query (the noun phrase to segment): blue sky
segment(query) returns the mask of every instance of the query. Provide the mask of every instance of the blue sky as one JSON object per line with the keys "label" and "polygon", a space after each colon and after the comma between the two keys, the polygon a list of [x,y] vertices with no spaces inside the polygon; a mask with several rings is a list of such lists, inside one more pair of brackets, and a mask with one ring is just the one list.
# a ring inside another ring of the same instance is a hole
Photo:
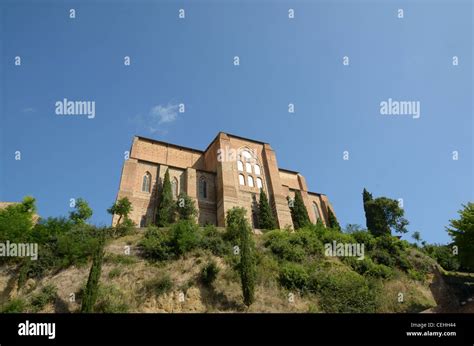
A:
{"label": "blue sky", "polygon": [[[110,216],[105,212],[116,198],[125,150],[129,150],[133,135],[141,135],[203,150],[220,130],[268,142],[276,150],[279,166],[299,171],[306,177],[309,189],[329,196],[341,224],[365,224],[361,193],[364,186],[375,195],[403,199],[410,232],[418,230],[428,242],[447,242],[449,238],[444,228],[464,203],[473,200],[473,93],[472,78],[473,6],[471,1],[208,1],[5,1],[0,6],[0,132],[0,200],[17,201],[27,194],[36,197],[40,216],[68,215],[70,198],[84,197],[94,209],[93,223],[110,224]],[[63,99],[96,101],[96,117],[55,115],[55,102]],[[385,116],[380,114],[380,103],[389,99],[420,102],[421,114],[418,120],[409,115]],[[175,114],[175,105],[185,103],[186,113]],[[186,10],[185,20],[177,18],[180,7]],[[76,9],[76,19],[69,19],[69,8]],[[295,9],[295,19],[288,19],[288,8]],[[233,56],[240,56],[240,67],[233,66]],[[21,56],[21,66],[14,66],[14,56]],[[124,56],[131,56],[131,66],[124,66]],[[295,104],[295,114],[288,113],[288,103]],[[343,55],[350,57],[349,67],[342,64]],[[404,9],[404,19],[397,18],[398,8]],[[459,151],[459,160],[452,160],[452,151]],[[459,66],[452,66],[453,55],[459,58]],[[16,150],[21,151],[21,161],[14,160]],[[343,153],[347,149],[350,160],[343,160]]]}

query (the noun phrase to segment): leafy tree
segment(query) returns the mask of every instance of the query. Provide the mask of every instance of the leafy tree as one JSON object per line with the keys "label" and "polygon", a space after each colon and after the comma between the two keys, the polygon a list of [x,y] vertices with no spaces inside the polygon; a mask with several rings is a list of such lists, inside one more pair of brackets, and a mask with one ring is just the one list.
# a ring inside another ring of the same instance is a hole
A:
{"label": "leafy tree", "polygon": [[371,199],[372,197],[364,188],[364,198],[366,201],[364,204],[367,226],[369,230],[374,236],[378,236],[386,234],[391,234],[392,227],[396,232],[403,233],[407,233],[406,226],[408,225],[408,221],[403,217],[404,211],[399,205],[398,201],[384,197],[380,197],[375,199]]}
{"label": "leafy tree", "polygon": [[36,210],[35,201],[33,197],[28,196],[23,199],[22,203],[9,205],[6,208],[0,209],[0,241],[4,242],[4,241],[8,240],[11,242],[17,242],[19,243],[27,241],[30,236],[34,224],[33,217]]}
{"label": "leafy tree", "polygon": [[415,231],[412,235],[412,237],[415,241],[417,243],[421,241],[421,235],[419,231]]}
{"label": "leafy tree", "polygon": [[329,227],[340,231],[341,229],[341,227],[337,220],[337,219],[331,209],[329,207],[327,208],[328,214],[328,225]]}
{"label": "leafy tree", "polygon": [[25,196],[23,200],[21,204],[20,203],[20,207],[24,213],[29,213],[32,215],[36,212],[37,208],[36,207],[36,199],[31,196]]}
{"label": "leafy tree", "polygon": [[251,228],[244,214],[238,213],[235,225],[240,230],[240,261],[239,268],[241,280],[244,304],[248,307],[254,302],[254,295],[256,276],[256,269],[255,246],[252,237]]}
{"label": "leafy tree", "polygon": [[92,216],[93,212],[93,211],[89,206],[86,200],[82,199],[83,198],[78,198],[75,205],[75,210],[71,212],[69,218],[76,224],[81,224],[86,223],[87,220]]}
{"label": "leafy tree", "polygon": [[156,226],[161,227],[167,226],[175,221],[175,204],[173,200],[173,196],[169,173],[169,169],[167,169],[164,177],[163,184],[159,201],[157,210],[156,221]]}
{"label": "leafy tree", "polygon": [[302,199],[301,192],[297,190],[295,193],[295,197],[293,202],[293,206],[290,205],[290,209],[293,223],[295,229],[299,229],[303,227],[307,226],[311,224],[307,210]]}
{"label": "leafy tree", "polygon": [[259,214],[258,218],[259,222],[259,228],[267,230],[271,230],[276,228],[276,222],[271,208],[267,197],[265,192],[261,188],[258,208]]}
{"label": "leafy tree", "polygon": [[178,199],[176,203],[176,209],[180,220],[194,220],[197,215],[197,209],[196,209],[194,200],[190,198],[187,194],[183,193],[181,193],[178,197]]}
{"label": "leafy tree", "polygon": [[81,312],[89,313],[94,311],[94,306],[98,296],[99,290],[99,284],[104,254],[105,237],[102,235],[100,235],[99,242],[98,246],[96,247],[95,252],[93,256],[93,260],[88,280],[82,301]]}
{"label": "leafy tree", "polygon": [[460,218],[458,219],[450,220],[450,224],[447,228],[448,233],[449,233],[458,249],[459,261],[463,269],[470,271],[474,271],[474,203],[470,202],[466,205],[463,205],[463,209],[458,211]]}
{"label": "leafy tree", "polygon": [[131,203],[127,197],[122,197],[124,198],[121,198],[117,201],[107,210],[109,214],[115,215],[119,215],[119,219],[117,221],[117,226],[120,225],[120,222],[122,219],[127,220],[129,216],[129,215],[133,209]]}
{"label": "leafy tree", "polygon": [[445,270],[452,271],[457,271],[460,266],[458,255],[455,255],[453,249],[452,245],[428,244],[424,246],[423,251],[427,253],[431,257],[437,261]]}

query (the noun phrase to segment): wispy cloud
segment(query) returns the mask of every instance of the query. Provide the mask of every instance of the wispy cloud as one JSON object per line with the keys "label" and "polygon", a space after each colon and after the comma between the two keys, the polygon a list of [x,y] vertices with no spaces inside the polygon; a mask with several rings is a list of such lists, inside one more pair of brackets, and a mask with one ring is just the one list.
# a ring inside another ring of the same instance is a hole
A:
{"label": "wispy cloud", "polygon": [[179,104],[171,101],[167,105],[161,104],[152,107],[146,114],[138,114],[132,118],[130,120],[136,124],[137,130],[141,130],[145,129],[152,133],[157,133],[161,135],[166,135],[168,132],[167,126],[177,120],[179,113]]}
{"label": "wispy cloud", "polygon": [[150,111],[150,115],[153,121],[158,123],[157,124],[169,123],[173,122],[177,119],[178,113],[178,104],[167,103],[169,104],[165,106],[161,105],[154,106]]}

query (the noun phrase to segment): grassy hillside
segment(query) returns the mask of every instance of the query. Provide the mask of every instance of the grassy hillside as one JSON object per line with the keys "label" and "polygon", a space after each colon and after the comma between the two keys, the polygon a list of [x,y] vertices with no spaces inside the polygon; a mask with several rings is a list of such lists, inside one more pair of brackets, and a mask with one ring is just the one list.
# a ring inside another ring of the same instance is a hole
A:
{"label": "grassy hillside", "polygon": [[[254,236],[257,258],[255,301],[248,309],[242,302],[242,290],[238,271],[239,257],[235,250],[239,242],[226,235],[225,230],[212,227],[175,230],[175,226],[169,228],[151,228],[146,231],[136,229],[126,235],[108,239],[100,283],[99,295],[94,311],[99,312],[396,312],[419,312],[435,307],[437,302],[430,284],[436,281],[436,262],[411,245],[394,237],[373,238],[368,232],[360,231],[346,234],[319,226],[311,226],[297,231],[277,230]],[[55,266],[37,275],[28,275],[20,281],[22,264],[10,263],[0,266],[0,302],[4,312],[26,311],[39,312],[80,312],[81,296],[88,278],[90,261],[85,262],[70,260]],[[365,255],[363,261],[352,257],[327,257],[323,245],[333,241],[365,244]]]}

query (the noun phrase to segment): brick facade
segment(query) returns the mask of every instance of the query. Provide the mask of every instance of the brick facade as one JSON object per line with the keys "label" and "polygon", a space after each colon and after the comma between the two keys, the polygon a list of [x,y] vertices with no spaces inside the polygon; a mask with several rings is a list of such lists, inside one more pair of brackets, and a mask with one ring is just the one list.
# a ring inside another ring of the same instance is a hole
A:
{"label": "brick facade", "polygon": [[[304,177],[297,172],[279,168],[275,153],[269,144],[220,132],[204,151],[184,147],[138,136],[134,137],[129,159],[124,162],[117,199],[128,196],[133,208],[130,218],[138,225],[142,227],[153,223],[157,205],[160,187],[163,181],[166,170],[169,169],[174,195],[184,192],[194,200],[199,213],[198,222],[203,225],[207,223],[225,227],[225,212],[235,206],[244,207],[247,211],[248,218],[253,222],[253,214],[259,198],[260,184],[268,196],[280,229],[292,225],[291,215],[286,196],[293,198],[296,190],[300,190],[312,223],[316,222],[318,215],[325,225],[327,221],[327,209],[334,211],[326,195],[308,191]],[[114,226],[118,217],[114,216],[112,222]],[[146,184],[143,179],[150,179],[150,183]]]}

